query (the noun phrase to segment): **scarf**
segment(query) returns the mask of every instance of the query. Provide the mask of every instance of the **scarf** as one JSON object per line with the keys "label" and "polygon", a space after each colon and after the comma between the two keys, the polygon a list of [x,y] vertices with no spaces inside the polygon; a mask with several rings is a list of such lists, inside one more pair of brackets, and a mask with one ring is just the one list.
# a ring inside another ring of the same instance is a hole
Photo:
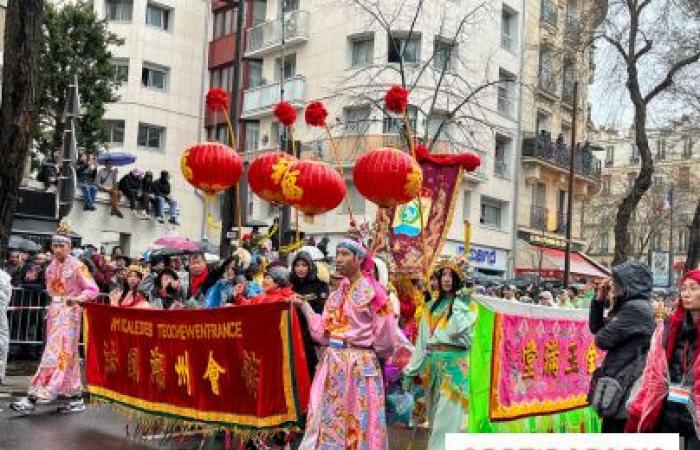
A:
{"label": "scarf", "polygon": [[190,275],[190,289],[191,297],[194,297],[200,294],[200,289],[202,285],[208,277],[208,268],[205,267],[202,273],[198,276]]}

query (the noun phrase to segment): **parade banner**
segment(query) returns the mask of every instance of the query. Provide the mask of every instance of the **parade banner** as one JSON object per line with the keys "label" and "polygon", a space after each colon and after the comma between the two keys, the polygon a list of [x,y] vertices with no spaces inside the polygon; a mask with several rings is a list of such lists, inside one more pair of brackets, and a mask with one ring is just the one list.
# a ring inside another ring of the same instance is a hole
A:
{"label": "parade banner", "polygon": [[[423,273],[426,269],[432,266],[436,258],[440,255],[443,244],[451,222],[457,191],[456,187],[461,177],[462,167],[458,164],[446,165],[423,159],[420,163],[423,173],[423,179],[421,192],[419,198],[390,210],[390,216],[392,223],[389,232],[389,245],[394,258],[396,273]],[[419,201],[422,202],[422,219],[419,207]],[[422,245],[425,238],[425,247]]]}
{"label": "parade banner", "polygon": [[592,373],[599,364],[603,355],[594,345],[594,336],[588,331],[587,310],[560,309],[515,303],[493,298],[478,297],[479,307],[470,362],[470,380],[483,381],[470,383],[470,398],[469,431],[479,433],[510,432],[597,432],[600,428],[599,418],[587,405],[586,399]]}
{"label": "parade banner", "polygon": [[97,399],[115,403],[140,412],[187,423],[206,424],[233,430],[274,430],[297,426],[307,405],[310,384],[299,324],[295,309],[284,303],[229,308],[169,311],[119,308],[96,304],[86,304],[84,327],[86,351],[87,390]]}

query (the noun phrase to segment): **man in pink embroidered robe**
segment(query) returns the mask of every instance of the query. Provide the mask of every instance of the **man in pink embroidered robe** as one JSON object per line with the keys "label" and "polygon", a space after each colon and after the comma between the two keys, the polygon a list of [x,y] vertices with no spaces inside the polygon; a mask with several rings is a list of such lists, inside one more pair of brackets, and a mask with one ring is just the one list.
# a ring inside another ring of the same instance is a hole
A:
{"label": "man in pink embroidered robe", "polygon": [[388,448],[386,425],[384,388],[380,365],[377,358],[390,356],[396,348],[401,346],[412,347],[398,328],[395,316],[391,313],[386,294],[382,287],[360,269],[368,253],[360,243],[347,239],[339,242],[336,253],[337,270],[345,276],[338,290],[332,293],[325,304],[323,315],[316,314],[307,303],[296,301],[307,319],[312,337],[320,344],[327,347],[313,379],[306,431],[299,450],[321,449],[353,449],[384,450]]}

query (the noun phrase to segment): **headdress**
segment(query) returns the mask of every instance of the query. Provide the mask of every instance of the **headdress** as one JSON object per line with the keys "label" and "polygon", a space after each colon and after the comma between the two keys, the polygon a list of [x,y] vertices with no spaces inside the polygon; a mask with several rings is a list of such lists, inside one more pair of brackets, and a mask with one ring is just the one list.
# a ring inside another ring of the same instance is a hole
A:
{"label": "headdress", "polygon": [[126,268],[125,273],[128,276],[131,272],[135,272],[142,278],[146,275],[144,270],[141,266],[134,264],[132,264]]}
{"label": "headdress", "polygon": [[466,262],[463,258],[445,257],[439,261],[437,265],[432,273],[435,274],[440,273],[444,269],[449,269],[455,273],[459,278],[461,282],[464,282],[466,278],[466,273],[468,268],[468,264]]}
{"label": "headdress", "polygon": [[368,252],[365,246],[361,242],[348,238],[344,238],[337,244],[337,248],[344,248],[350,251],[363,260],[366,258]]}
{"label": "headdress", "polygon": [[60,243],[67,244],[71,244],[72,242],[70,235],[71,231],[70,228],[70,224],[65,220],[60,222],[56,232],[52,238],[52,243],[56,244]]}

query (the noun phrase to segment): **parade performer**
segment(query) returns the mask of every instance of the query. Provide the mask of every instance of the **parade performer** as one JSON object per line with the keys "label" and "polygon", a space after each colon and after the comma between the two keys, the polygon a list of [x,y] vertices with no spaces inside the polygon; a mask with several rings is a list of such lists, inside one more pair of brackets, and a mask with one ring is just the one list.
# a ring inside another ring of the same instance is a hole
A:
{"label": "parade performer", "polygon": [[323,448],[355,448],[373,450],[383,450],[388,448],[385,409],[384,386],[377,357],[388,357],[400,346],[411,346],[400,333],[395,316],[388,310],[386,293],[371,276],[372,262],[365,247],[359,242],[345,238],[336,247],[336,269],[345,276],[338,289],[330,295],[321,314],[315,313],[309,304],[300,300],[295,301],[307,318],[312,336],[320,345],[328,346],[317,369],[312,385],[306,431],[299,449],[308,450]]}
{"label": "parade performer", "polygon": [[470,310],[470,292],[461,289],[464,278],[463,270],[451,261],[442,261],[436,272],[439,278],[439,293],[436,299],[427,304],[420,322],[418,337],[415,350],[407,366],[404,370],[406,389],[410,386],[411,378],[419,374],[426,391],[432,428],[428,448],[432,450],[442,450],[445,446],[445,433],[466,431],[467,424],[469,384],[468,369],[473,326],[476,320],[476,314]]}
{"label": "parade performer", "polygon": [[80,336],[82,311],[81,304],[86,301],[93,300],[99,293],[98,287],[84,264],[70,254],[71,242],[68,226],[62,223],[52,241],[53,259],[46,271],[46,284],[51,300],[46,321],[46,346],[37,371],[29,385],[28,396],[12,403],[11,408],[16,411],[26,413],[33,411],[37,403],[42,404],[53,402],[60,397],[69,399],[68,403],[62,408],[62,412],[79,412],[86,409],[82,398],[82,389],[78,347]]}

